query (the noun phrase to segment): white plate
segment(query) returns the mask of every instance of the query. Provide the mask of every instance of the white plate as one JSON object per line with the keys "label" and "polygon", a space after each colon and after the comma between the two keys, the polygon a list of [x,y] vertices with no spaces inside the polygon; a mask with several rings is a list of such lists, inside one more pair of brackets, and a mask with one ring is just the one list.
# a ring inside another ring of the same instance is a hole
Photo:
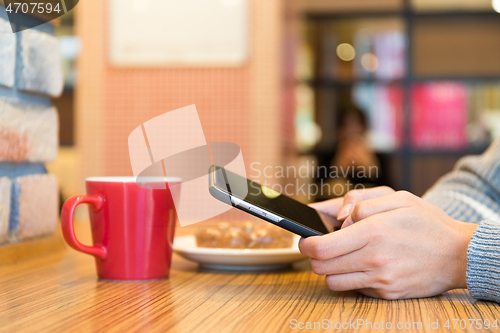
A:
{"label": "white plate", "polygon": [[212,269],[233,270],[259,270],[278,269],[288,267],[293,263],[307,258],[299,252],[298,246],[299,236],[294,236],[294,242],[291,248],[261,249],[232,249],[216,248],[196,247],[196,240],[194,235],[175,237],[173,248],[175,252],[186,259],[199,263],[203,267]]}

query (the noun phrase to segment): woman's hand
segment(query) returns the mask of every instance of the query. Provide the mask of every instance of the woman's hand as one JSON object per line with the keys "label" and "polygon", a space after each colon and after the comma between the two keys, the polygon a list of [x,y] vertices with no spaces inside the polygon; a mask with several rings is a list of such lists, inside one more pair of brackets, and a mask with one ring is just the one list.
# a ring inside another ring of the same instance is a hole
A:
{"label": "woman's hand", "polygon": [[[351,190],[343,198],[337,198],[317,203],[310,204],[311,207],[329,215],[336,217],[340,221],[344,221],[351,213],[356,203],[368,199],[379,197],[396,192],[391,188],[386,186],[374,187],[376,188]],[[347,226],[346,224],[341,227]]]}
{"label": "woman's hand", "polygon": [[329,288],[336,291],[355,290],[370,296],[392,299],[433,296],[454,288],[466,288],[467,249],[476,225],[454,220],[439,208],[407,192],[396,192],[391,194],[357,202],[345,223],[351,226],[323,236],[317,236],[301,239],[299,245],[300,251],[311,258],[312,269],[315,273],[326,276],[326,282]]}

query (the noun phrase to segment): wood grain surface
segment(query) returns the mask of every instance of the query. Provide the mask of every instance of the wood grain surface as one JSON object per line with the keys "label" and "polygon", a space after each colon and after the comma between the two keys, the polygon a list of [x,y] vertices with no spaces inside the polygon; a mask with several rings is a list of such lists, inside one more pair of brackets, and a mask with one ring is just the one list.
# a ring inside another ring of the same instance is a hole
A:
{"label": "wood grain surface", "polygon": [[60,228],[54,233],[55,234],[43,236],[33,239],[26,240],[11,244],[0,244],[0,267],[4,265],[17,263],[18,262],[40,256],[46,255],[53,252],[57,252],[65,249],[65,245]]}
{"label": "wood grain surface", "polygon": [[[296,265],[294,269],[264,273],[228,273],[198,269],[197,265],[174,256],[170,279],[139,283],[120,283],[99,281],[96,277],[93,258],[69,249],[61,252],[0,268],[0,332],[236,332],[291,332],[294,319],[305,324],[317,322],[315,331],[334,331],[427,332],[500,331],[500,328],[475,329],[476,321],[472,322],[467,319],[500,320],[499,306],[495,303],[474,300],[466,290],[456,290],[434,298],[387,301],[362,296],[354,292],[337,293],[329,291],[324,284],[324,278],[312,272],[308,261]],[[79,230],[79,237],[84,241],[89,242],[88,224],[83,231]],[[365,325],[346,327],[347,323],[359,320],[365,320]],[[465,319],[466,329],[460,329],[460,322],[456,321],[455,330],[453,319]],[[410,324],[411,329],[396,329],[397,323]],[[439,321],[439,329],[429,329],[429,322]],[[335,323],[343,324],[345,329],[335,330]],[[384,325],[384,329],[375,330],[377,324]],[[388,321],[394,326],[391,330],[386,328]],[[443,327],[449,318],[450,329]],[[328,326],[319,327],[327,321]],[[418,322],[422,323],[420,327],[414,325]],[[372,330],[367,323],[372,322]]]}

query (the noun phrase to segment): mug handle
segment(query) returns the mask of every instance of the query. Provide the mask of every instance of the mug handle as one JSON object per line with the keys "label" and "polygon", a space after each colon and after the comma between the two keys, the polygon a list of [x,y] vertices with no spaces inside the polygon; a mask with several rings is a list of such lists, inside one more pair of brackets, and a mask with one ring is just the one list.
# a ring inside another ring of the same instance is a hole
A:
{"label": "mug handle", "polygon": [[63,236],[70,247],[80,252],[92,255],[102,260],[106,259],[106,248],[103,246],[87,246],[80,243],[77,239],[74,230],[74,213],[76,208],[79,204],[86,203],[91,205],[93,209],[98,210],[102,208],[103,204],[103,198],[98,195],[80,195],[69,198],[64,204],[61,213],[61,224]]}

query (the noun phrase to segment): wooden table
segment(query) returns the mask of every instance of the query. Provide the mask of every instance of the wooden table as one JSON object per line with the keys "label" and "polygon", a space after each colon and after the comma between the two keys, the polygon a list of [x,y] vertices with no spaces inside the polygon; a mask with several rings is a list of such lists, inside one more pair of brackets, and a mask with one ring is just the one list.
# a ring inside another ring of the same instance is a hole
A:
{"label": "wooden table", "polygon": [[[290,332],[292,327],[316,323],[316,331],[333,331],[343,325],[346,331],[371,331],[369,321],[374,331],[377,326],[381,329],[375,331],[434,332],[488,331],[468,328],[480,322],[467,319],[500,320],[500,307],[495,303],[475,301],[466,290],[456,290],[434,298],[388,301],[364,297],[354,292],[337,293],[329,291],[324,284],[324,278],[313,273],[307,260],[286,271],[262,273],[242,273],[238,274],[201,270],[195,264],[174,256],[170,279],[141,283],[118,283],[97,281],[93,258],[69,249],[63,252],[0,268],[0,332],[149,332]],[[429,323],[438,320],[439,330],[429,329]],[[460,329],[461,322],[452,319],[465,319],[467,329]],[[396,330],[398,324],[405,325],[411,329]],[[449,318],[450,329],[443,327]],[[500,327],[488,330],[500,332]],[[389,321],[393,329],[386,329]],[[83,239],[88,242],[88,233]]]}

